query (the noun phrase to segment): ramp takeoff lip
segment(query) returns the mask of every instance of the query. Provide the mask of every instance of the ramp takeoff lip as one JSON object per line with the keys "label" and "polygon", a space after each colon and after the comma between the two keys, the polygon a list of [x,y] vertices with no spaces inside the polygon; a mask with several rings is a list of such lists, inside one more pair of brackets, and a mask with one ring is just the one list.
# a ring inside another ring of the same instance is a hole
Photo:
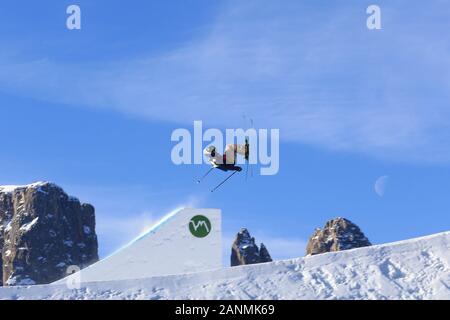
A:
{"label": "ramp takeoff lip", "polygon": [[127,244],[113,252],[113,253],[104,258],[105,259],[106,259],[125,249],[131,245],[154,233],[163,225],[167,222],[180,211],[187,208],[181,207],[176,209],[175,209],[167,214],[156,222],[147,228],[142,233],[132,240]]}

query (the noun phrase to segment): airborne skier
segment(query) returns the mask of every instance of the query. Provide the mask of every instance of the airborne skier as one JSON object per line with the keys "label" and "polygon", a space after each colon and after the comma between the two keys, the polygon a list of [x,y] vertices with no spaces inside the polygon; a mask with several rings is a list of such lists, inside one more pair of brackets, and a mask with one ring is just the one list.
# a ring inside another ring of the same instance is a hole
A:
{"label": "airborne skier", "polygon": [[242,169],[240,166],[236,166],[236,159],[238,154],[243,156],[248,164],[249,156],[249,143],[246,137],[244,145],[240,144],[227,144],[223,156],[217,151],[215,146],[211,145],[204,149],[204,155],[209,158],[209,163],[211,163],[212,167],[205,175],[198,180],[198,184],[214,169],[218,169],[224,171],[235,171],[213,189],[210,191],[213,192],[224,183],[236,173],[242,171]]}
{"label": "airborne skier", "polygon": [[239,144],[227,144],[225,150],[224,154],[222,155],[216,151],[216,147],[211,145],[204,149],[204,155],[208,157],[211,164],[215,167],[221,170],[226,171],[231,170],[236,171],[240,171],[243,169],[235,165],[236,163],[236,155],[239,154],[244,156],[245,160],[248,160],[248,141],[245,145]]}

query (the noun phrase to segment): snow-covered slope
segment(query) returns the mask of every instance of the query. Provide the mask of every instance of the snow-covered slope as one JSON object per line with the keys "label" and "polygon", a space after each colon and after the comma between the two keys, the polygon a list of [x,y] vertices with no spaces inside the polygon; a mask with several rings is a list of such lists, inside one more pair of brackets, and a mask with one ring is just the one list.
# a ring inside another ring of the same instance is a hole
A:
{"label": "snow-covered slope", "polygon": [[5,299],[450,299],[450,231],[438,234],[405,241],[295,259],[262,264],[220,269],[198,273],[116,281],[104,281],[83,283],[80,289],[68,289],[64,284],[40,286],[0,288],[0,298]]}

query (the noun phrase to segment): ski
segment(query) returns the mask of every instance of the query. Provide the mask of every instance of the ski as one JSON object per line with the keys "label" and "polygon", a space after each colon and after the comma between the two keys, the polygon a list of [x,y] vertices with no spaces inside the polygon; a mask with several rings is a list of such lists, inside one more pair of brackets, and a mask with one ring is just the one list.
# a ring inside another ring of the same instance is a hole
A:
{"label": "ski", "polygon": [[[253,178],[253,166],[249,164],[249,160],[248,162],[248,166],[250,170],[250,178]],[[254,126],[254,122],[252,118],[250,118],[250,122],[252,130],[253,129],[255,129]],[[250,148],[250,145],[248,145],[248,148]]]}
{"label": "ski", "polygon": [[[250,167],[249,161],[250,161],[249,157],[250,155],[250,151],[249,138],[247,135],[245,138],[245,157],[244,155],[245,163],[245,170],[246,172],[245,177],[245,181],[249,180],[248,179],[249,174],[249,170],[250,168],[251,177],[253,177],[253,169],[251,165]],[[249,118],[251,128],[253,129],[254,128],[253,119],[251,118]],[[246,117],[244,114],[243,119],[244,117],[244,122],[246,121]]]}
{"label": "ski", "polygon": [[249,160],[249,137],[246,137],[245,140],[245,163],[246,167],[245,169],[246,175],[245,173],[245,178],[246,182],[248,178]]}
{"label": "ski", "polygon": [[219,184],[214,188],[210,190],[212,191],[210,192],[213,192],[219,188],[221,186],[229,179],[235,174],[240,171],[235,171],[231,174]]}

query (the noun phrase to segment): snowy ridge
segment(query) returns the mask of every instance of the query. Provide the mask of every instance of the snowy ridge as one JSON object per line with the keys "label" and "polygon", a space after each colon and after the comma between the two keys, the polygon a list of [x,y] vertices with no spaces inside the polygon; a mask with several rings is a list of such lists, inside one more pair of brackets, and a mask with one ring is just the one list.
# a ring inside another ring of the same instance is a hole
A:
{"label": "snowy ridge", "polygon": [[81,289],[69,289],[64,284],[39,286],[0,288],[0,298],[5,299],[450,299],[450,231],[425,237],[388,244],[380,245],[263,264],[220,269],[198,273],[163,276],[140,279],[81,283]]}
{"label": "snowy ridge", "polygon": [[0,186],[0,193],[12,193],[17,190],[21,189],[34,188],[38,189],[46,185],[49,185],[60,188],[55,184],[50,182],[44,181],[41,181],[26,185],[6,185]]}

